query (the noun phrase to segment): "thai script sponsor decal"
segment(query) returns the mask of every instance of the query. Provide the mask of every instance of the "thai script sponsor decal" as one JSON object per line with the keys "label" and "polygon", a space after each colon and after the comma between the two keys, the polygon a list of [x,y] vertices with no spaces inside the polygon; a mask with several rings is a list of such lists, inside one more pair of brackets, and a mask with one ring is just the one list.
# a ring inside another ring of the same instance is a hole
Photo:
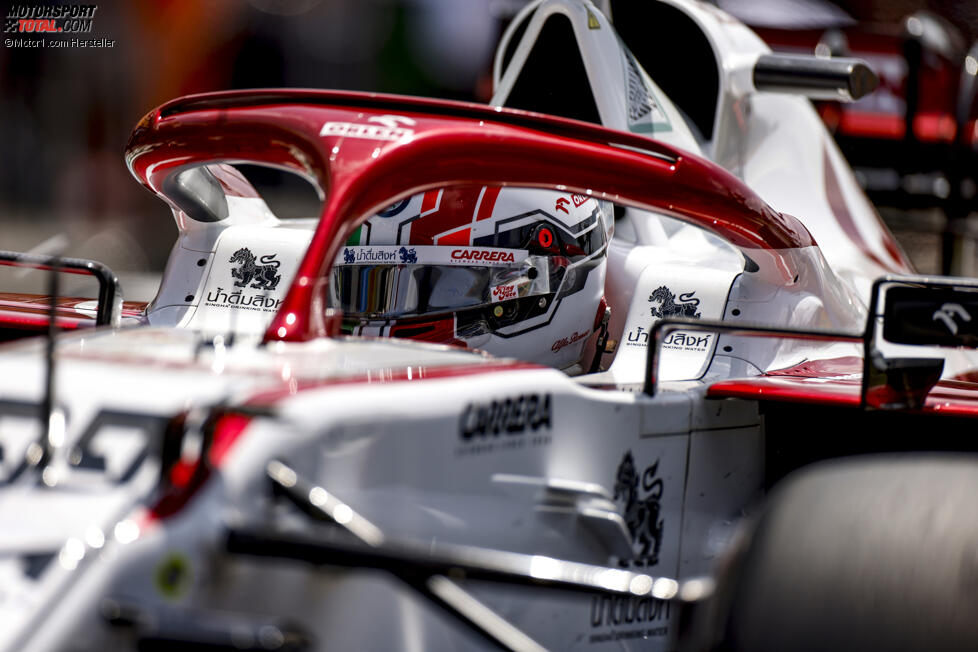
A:
{"label": "thai script sponsor decal", "polygon": [[640,598],[620,596],[595,596],[591,598],[590,617],[591,629],[639,625],[648,625],[643,627],[613,630],[593,633],[588,638],[589,643],[603,643],[631,639],[638,639],[665,636],[668,634],[668,623],[670,615],[670,603],[665,601],[653,598]]}
{"label": "thai script sponsor decal", "polygon": [[468,455],[546,445],[551,442],[552,416],[552,394],[527,393],[517,396],[483,402],[472,402],[467,404],[459,418],[459,435],[462,445],[455,452],[459,455]]}
{"label": "thai script sponsor decal", "polygon": [[678,304],[676,300],[676,295],[665,285],[659,287],[649,296],[648,301],[652,304],[650,311],[652,317],[661,318],[676,316],[698,319],[702,314],[696,309],[700,302],[695,296],[695,292],[680,294]]}
{"label": "thai script sponsor decal", "polygon": [[245,294],[240,290],[228,292],[221,287],[215,289],[206,295],[206,305],[217,307],[257,310],[265,312],[275,312],[283,301],[264,294]]}
{"label": "thai script sponsor decal", "polygon": [[[621,510],[633,542],[634,558],[629,560],[620,560],[619,565],[625,568],[645,569],[657,565],[665,527],[660,503],[664,488],[663,480],[657,477],[659,458],[640,472],[631,450],[625,453],[617,469],[614,487],[614,498]],[[670,607],[668,602],[648,597],[643,598],[622,596],[595,596],[591,598],[589,623],[592,631],[588,639],[589,643],[601,643],[664,636],[668,634]],[[593,632],[600,628],[606,631]]]}
{"label": "thai script sponsor decal", "polygon": [[234,287],[250,287],[254,289],[275,290],[281,280],[281,275],[276,273],[281,263],[275,259],[276,254],[265,255],[260,258],[260,264],[256,263],[257,257],[246,247],[241,247],[228,259],[231,264],[238,264],[237,268],[232,267],[231,274],[234,279]]}
{"label": "thai script sponsor decal", "polygon": [[571,197],[575,207],[579,207],[591,198],[587,196],[579,194],[572,194]]}
{"label": "thai script sponsor decal", "polygon": [[588,333],[586,331],[578,332],[574,331],[570,336],[562,338],[554,342],[551,348],[552,352],[556,353],[563,348],[581,340],[587,337]]}
{"label": "thai script sponsor decal", "polygon": [[[257,256],[247,247],[241,247],[233,253],[227,261],[231,263],[230,275],[233,286],[226,291],[223,285],[209,291],[205,297],[205,305],[213,307],[239,309],[267,312],[274,312],[283,301],[270,295],[280,284],[282,277],[278,272],[281,264],[276,258],[277,254]],[[246,292],[247,289],[264,291],[259,293]]]}
{"label": "thai script sponsor decal", "polygon": [[[663,339],[662,349],[676,350],[703,353],[708,350],[712,342],[712,334],[705,334],[686,332],[672,332]],[[638,325],[626,335],[625,346],[648,346],[651,330]]]}
{"label": "thai script sponsor decal", "polygon": [[398,258],[398,251],[392,248],[356,247],[348,247],[343,249],[343,260],[344,264],[370,263],[389,263],[396,262]]}
{"label": "thai script sponsor decal", "polygon": [[336,121],[325,122],[320,131],[320,136],[337,136],[375,140],[394,141],[408,140],[414,136],[414,130],[408,127],[416,125],[416,121],[406,116],[386,115],[368,117],[368,124]]}
{"label": "thai script sponsor decal", "polygon": [[512,251],[498,250],[458,249],[452,251],[451,258],[453,261],[476,262],[511,263],[515,262],[515,257]]}

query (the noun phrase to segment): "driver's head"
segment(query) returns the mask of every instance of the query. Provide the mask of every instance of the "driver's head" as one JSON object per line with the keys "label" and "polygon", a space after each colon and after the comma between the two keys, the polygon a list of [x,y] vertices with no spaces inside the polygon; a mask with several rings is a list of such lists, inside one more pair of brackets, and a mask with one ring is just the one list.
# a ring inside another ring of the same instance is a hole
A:
{"label": "driver's head", "polygon": [[347,333],[401,337],[463,346],[565,369],[580,361],[601,312],[608,243],[612,218],[608,204],[580,195],[519,188],[497,188],[480,186],[431,191],[403,200],[367,220],[348,241],[334,265],[330,289],[332,306],[342,308]]}

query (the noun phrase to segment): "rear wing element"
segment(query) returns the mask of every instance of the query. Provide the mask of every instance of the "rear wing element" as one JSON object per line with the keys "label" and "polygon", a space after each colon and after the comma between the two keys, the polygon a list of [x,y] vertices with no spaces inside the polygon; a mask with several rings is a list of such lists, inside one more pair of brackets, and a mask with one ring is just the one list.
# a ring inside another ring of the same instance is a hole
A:
{"label": "rear wing element", "polygon": [[[678,331],[716,333],[736,337],[793,339],[817,342],[849,342],[862,344],[863,356],[859,380],[833,374],[821,377],[809,374],[794,381],[780,371],[755,378],[717,383],[711,386],[710,395],[852,405],[867,409],[932,410],[945,413],[978,416],[978,384],[973,388],[978,356],[973,357],[967,380],[940,381],[946,362],[934,348],[978,349],[978,283],[971,279],[889,276],[877,280],[873,286],[865,330],[860,335],[838,331],[789,329],[760,325],[674,319],[660,320],[653,328],[648,352],[645,394],[654,395],[657,389],[658,366],[662,344],[668,335]],[[941,402],[934,401],[934,387],[940,387]]]}

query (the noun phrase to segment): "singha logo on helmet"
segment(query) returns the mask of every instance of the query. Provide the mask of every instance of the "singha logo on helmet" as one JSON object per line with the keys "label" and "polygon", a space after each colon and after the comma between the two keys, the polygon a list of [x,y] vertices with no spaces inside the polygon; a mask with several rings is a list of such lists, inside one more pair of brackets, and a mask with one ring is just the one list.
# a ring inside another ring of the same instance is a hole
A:
{"label": "singha logo on helmet", "polygon": [[265,255],[260,258],[261,265],[256,263],[256,257],[247,247],[239,248],[230,258],[229,263],[238,263],[239,267],[231,269],[231,274],[234,279],[234,287],[244,287],[249,286],[254,289],[275,290],[281,280],[281,275],[275,272],[280,266],[280,262],[274,259],[276,254]]}
{"label": "singha logo on helmet", "polygon": [[412,264],[417,263],[416,249],[412,248],[410,250],[402,246],[399,250],[400,262],[404,264]]}

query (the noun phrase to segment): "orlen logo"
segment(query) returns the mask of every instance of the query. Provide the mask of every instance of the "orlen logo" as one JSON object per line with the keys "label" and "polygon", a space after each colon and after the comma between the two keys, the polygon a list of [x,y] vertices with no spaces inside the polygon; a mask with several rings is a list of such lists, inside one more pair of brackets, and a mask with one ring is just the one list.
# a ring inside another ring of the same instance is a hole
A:
{"label": "orlen logo", "polygon": [[371,116],[367,121],[375,124],[368,124],[344,122],[325,122],[320,131],[320,136],[341,136],[351,138],[359,138],[377,140],[395,141],[410,140],[414,135],[414,130],[402,125],[415,126],[417,122],[409,117],[393,115]]}
{"label": "orlen logo", "polygon": [[509,300],[517,298],[517,289],[515,285],[502,285],[493,287],[491,291],[493,301],[496,302]]}
{"label": "orlen logo", "polygon": [[511,252],[497,250],[493,251],[460,249],[452,250],[451,257],[452,261],[463,261],[502,262],[511,263],[515,262],[515,255]]}

